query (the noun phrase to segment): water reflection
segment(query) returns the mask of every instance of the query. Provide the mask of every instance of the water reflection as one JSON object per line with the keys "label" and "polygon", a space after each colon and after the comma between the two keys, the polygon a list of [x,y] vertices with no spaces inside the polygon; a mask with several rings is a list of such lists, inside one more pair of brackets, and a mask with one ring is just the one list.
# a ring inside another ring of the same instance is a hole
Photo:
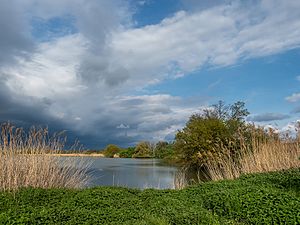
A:
{"label": "water reflection", "polygon": [[120,186],[143,189],[145,188],[166,189],[174,189],[174,180],[177,169],[176,167],[166,165],[162,164],[160,160],[154,159],[124,159],[116,158],[112,159],[108,158],[89,158],[92,162],[89,172],[91,179],[88,185],[89,187],[100,186]]}

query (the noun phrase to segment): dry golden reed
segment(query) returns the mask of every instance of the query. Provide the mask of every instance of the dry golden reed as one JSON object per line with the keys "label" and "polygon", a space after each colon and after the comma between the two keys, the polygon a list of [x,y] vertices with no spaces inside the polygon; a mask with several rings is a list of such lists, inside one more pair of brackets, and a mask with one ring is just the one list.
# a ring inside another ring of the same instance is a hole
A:
{"label": "dry golden reed", "polygon": [[211,160],[206,163],[207,171],[207,175],[211,180],[234,179],[239,177],[243,174],[277,171],[300,167],[300,142],[298,138],[294,139],[290,138],[280,139],[282,138],[262,138],[253,134],[250,145],[245,143],[241,137],[239,153],[233,157],[230,153],[231,150],[224,146],[221,146],[221,150],[219,156]]}
{"label": "dry golden reed", "polygon": [[88,180],[87,171],[88,167],[82,160],[53,156],[52,154],[60,153],[63,150],[66,139],[63,133],[57,133],[50,137],[47,128],[38,128],[32,127],[27,133],[21,128],[17,128],[9,123],[5,123],[0,126],[1,131],[0,136],[0,190],[5,191],[13,191],[23,187],[46,188],[78,188],[84,186]]}

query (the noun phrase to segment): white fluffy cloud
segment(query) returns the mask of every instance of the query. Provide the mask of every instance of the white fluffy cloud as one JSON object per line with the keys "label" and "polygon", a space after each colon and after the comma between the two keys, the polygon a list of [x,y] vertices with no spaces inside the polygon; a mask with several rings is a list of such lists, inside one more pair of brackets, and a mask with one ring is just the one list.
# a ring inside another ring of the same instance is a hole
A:
{"label": "white fluffy cloud", "polygon": [[51,42],[40,44],[33,55],[32,55],[30,60],[20,59],[18,65],[3,67],[2,70],[7,76],[7,86],[11,88],[12,91],[16,93],[39,98],[51,98],[55,99],[61,97],[69,96],[80,91],[84,88],[76,79],[76,69],[79,65],[78,64],[85,49],[83,38],[79,35],[74,35],[70,36],[67,36]]}
{"label": "white fluffy cloud", "polygon": [[[7,5],[11,11],[18,10],[19,17],[14,17],[13,30],[8,30],[6,20],[10,16],[0,14],[0,50],[6,45],[6,50],[0,53],[0,70],[1,86],[10,93],[11,99],[33,99],[36,105],[43,105],[47,112],[43,114],[47,122],[50,118],[59,121],[69,129],[98,138],[102,144],[122,138],[123,143],[129,143],[142,139],[156,140],[171,137],[175,131],[183,126],[189,115],[206,105],[205,101],[193,101],[188,106],[185,99],[168,95],[134,95],[147,86],[155,84],[165,79],[174,79],[199,69],[204,65],[216,67],[232,65],[244,59],[274,54],[298,47],[300,43],[300,2],[291,0],[281,1],[263,0],[249,6],[239,0],[226,4],[217,4],[210,8],[191,11],[179,11],[174,16],[165,19],[158,24],[134,29],[129,6],[121,0],[105,1],[62,0],[26,1],[16,0]],[[69,15],[74,18],[75,33],[56,38],[40,43],[30,36],[30,20],[37,17],[46,20],[64,16]],[[123,131],[117,128],[121,124],[129,125],[127,137],[121,138]],[[298,93],[287,98],[288,101],[298,101],[300,97]],[[12,60],[3,60],[7,53],[18,63],[11,64]],[[2,45],[6,40],[11,40],[12,44]],[[21,57],[22,53],[26,50],[27,57]],[[10,39],[10,36],[19,37],[15,40]],[[11,100],[9,104],[16,104],[16,101]],[[16,51],[15,46],[20,46]]]}
{"label": "white fluffy cloud", "polygon": [[[292,103],[299,102],[300,100],[300,93],[294,93],[291,95],[286,97],[285,100],[287,100],[287,101]],[[299,82],[300,80],[300,76],[297,76],[296,78]],[[296,112],[300,111],[299,110],[299,107],[297,107],[295,111]]]}
{"label": "white fluffy cloud", "polygon": [[286,97],[286,100],[290,102],[296,102],[300,101],[300,93],[295,93],[290,96]]}
{"label": "white fluffy cloud", "polygon": [[190,72],[200,68],[205,64],[213,66],[222,66],[231,65],[242,59],[268,55],[294,48],[299,46],[300,40],[300,23],[299,19],[300,3],[293,1],[264,1],[256,5],[245,8],[244,4],[236,3],[228,5],[221,5],[205,10],[198,12],[190,13],[183,11],[176,13],[173,17],[164,19],[161,23],[136,29],[130,29],[113,35],[111,46],[114,60],[131,72],[130,74],[145,83],[145,78],[150,83],[154,76],[159,80]]}

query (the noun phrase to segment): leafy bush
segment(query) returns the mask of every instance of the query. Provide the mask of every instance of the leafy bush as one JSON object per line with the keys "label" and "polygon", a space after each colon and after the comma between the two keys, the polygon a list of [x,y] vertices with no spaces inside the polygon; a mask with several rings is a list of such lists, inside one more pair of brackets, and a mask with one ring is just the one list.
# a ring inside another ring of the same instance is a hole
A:
{"label": "leafy bush", "polygon": [[115,154],[118,154],[121,150],[117,145],[109,144],[105,149],[103,153],[105,157],[112,158],[113,158]]}
{"label": "leafy bush", "polygon": [[140,142],[136,145],[134,154],[131,156],[134,158],[151,158],[153,157],[154,147],[150,142],[147,142],[143,141],[145,142]]}
{"label": "leafy bush", "polygon": [[167,142],[159,141],[155,146],[152,144],[148,142],[142,142],[138,143],[136,147],[130,147],[126,149],[124,149],[119,152],[119,156],[122,158],[152,158],[152,157],[160,159],[167,159],[173,157],[174,153],[174,151],[173,144],[171,144]]}
{"label": "leafy bush", "polygon": [[135,147],[129,147],[126,149],[124,149],[119,152],[119,157],[124,158],[132,158],[132,154],[133,155],[135,151]]}
{"label": "leafy bush", "polygon": [[247,126],[244,119],[249,113],[245,108],[245,104],[242,102],[237,102],[232,105],[225,105],[221,100],[219,103],[206,110],[202,113],[192,115],[184,128],[176,134],[175,143],[175,152],[177,156],[185,166],[192,167],[198,167],[203,165],[208,160],[209,160],[219,153],[221,149],[220,146],[226,146],[232,149],[234,154],[237,149],[240,142],[240,137],[247,139]]}
{"label": "leafy bush", "polygon": [[154,157],[160,159],[166,159],[174,156],[174,151],[173,144],[166,142],[161,141],[156,144],[154,152]]}

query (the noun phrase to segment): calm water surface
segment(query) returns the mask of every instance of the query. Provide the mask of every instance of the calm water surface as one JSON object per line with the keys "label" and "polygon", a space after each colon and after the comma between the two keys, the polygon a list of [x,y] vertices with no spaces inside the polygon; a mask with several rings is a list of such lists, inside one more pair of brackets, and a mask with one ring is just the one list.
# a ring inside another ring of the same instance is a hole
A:
{"label": "calm water surface", "polygon": [[112,158],[98,158],[92,157],[88,159],[92,162],[89,172],[91,179],[88,185],[89,187],[98,186],[120,186],[136,188],[142,189],[147,188],[165,189],[174,188],[174,179],[177,168],[167,165],[162,164],[161,160],[153,159],[134,159]]}

